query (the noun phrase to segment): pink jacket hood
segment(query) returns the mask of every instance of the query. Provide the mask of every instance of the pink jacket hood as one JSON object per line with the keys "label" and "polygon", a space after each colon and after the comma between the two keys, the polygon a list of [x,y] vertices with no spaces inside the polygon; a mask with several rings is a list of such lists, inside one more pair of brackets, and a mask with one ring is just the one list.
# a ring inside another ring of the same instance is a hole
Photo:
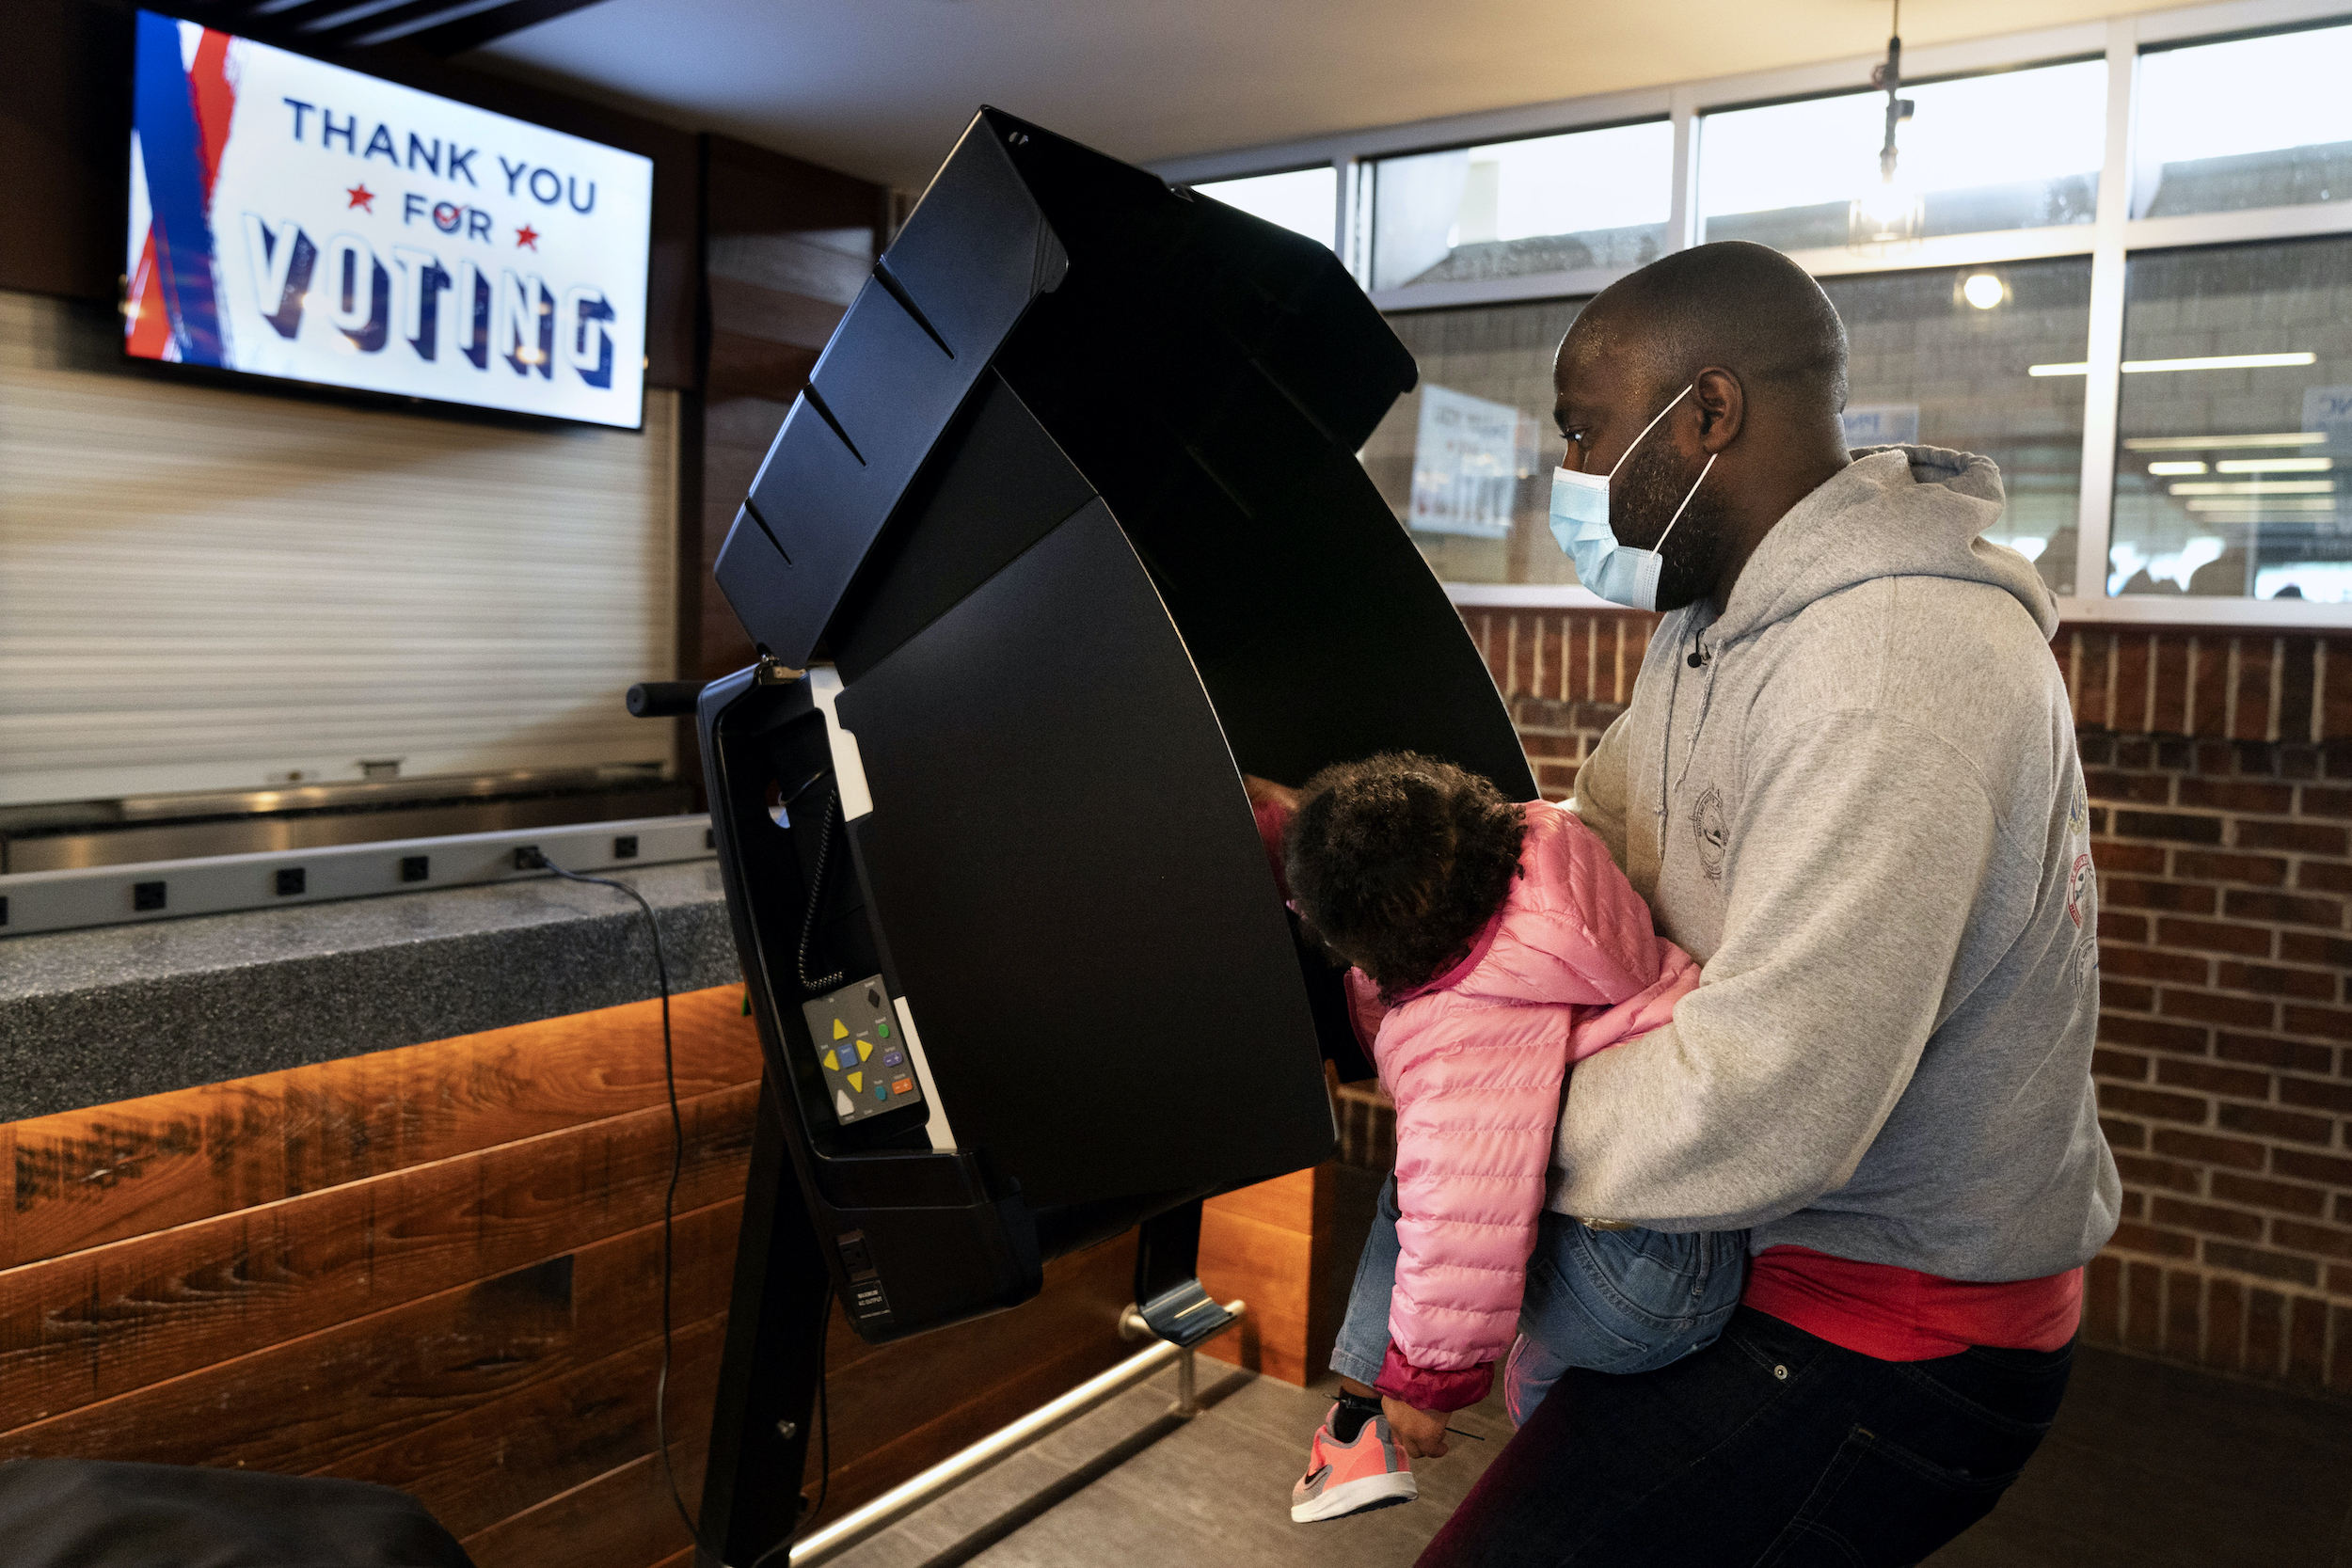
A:
{"label": "pink jacket hood", "polygon": [[1369,980],[1352,972],[1349,988],[1383,1084],[1396,1105],[1400,1259],[1390,1320],[1391,1344],[1378,1388],[1425,1409],[1456,1409],[1484,1398],[1492,1366],[1511,1346],[1545,1189],[1565,1069],[1571,1062],[1669,1022],[1676,1001],[1698,983],[1698,966],[1684,951],[1655,935],[1650,912],[1591,830],[1563,807],[1531,801],[1519,873],[1504,903],[1460,965],[1382,1013]]}

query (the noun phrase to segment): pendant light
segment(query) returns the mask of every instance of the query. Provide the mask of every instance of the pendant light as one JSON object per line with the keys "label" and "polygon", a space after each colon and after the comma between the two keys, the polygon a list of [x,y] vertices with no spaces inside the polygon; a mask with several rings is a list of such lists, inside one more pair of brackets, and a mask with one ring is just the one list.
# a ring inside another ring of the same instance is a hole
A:
{"label": "pendant light", "polygon": [[1849,245],[1854,249],[1876,253],[1916,245],[1924,235],[1924,200],[1909,182],[1899,179],[1898,126],[1914,116],[1914,103],[1900,96],[1899,0],[1894,0],[1893,25],[1884,60],[1872,69],[1871,87],[1885,91],[1884,137],[1879,155],[1879,182],[1856,198],[1850,206]]}

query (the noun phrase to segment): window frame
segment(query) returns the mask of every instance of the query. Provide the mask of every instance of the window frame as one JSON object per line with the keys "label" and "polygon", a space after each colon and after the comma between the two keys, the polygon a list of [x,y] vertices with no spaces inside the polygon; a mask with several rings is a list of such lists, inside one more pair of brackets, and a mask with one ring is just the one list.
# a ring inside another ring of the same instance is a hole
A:
{"label": "window frame", "polygon": [[[1316,169],[1333,168],[1336,176],[1335,188],[1344,185],[1345,174],[1327,160],[1309,159],[1278,166],[1254,168],[1246,173],[1205,175],[1182,181],[1170,181],[1193,189],[1227,181],[1252,179],[1310,172]],[[1336,213],[1331,239],[1336,253],[1344,235],[1338,223]],[[1213,189],[1202,193],[1217,200]]]}
{"label": "window frame", "polygon": [[[1906,79],[1926,82],[2104,57],[2107,67],[2106,141],[2093,224],[1934,237],[1893,255],[1867,255],[1842,248],[1791,252],[1791,259],[1820,278],[2089,255],[2092,276],[2075,579],[2078,594],[2058,600],[2060,618],[2074,624],[2352,628],[2352,604],[2176,596],[2112,598],[2079,589],[2106,581],[2113,507],[2126,266],[2133,253],[2352,232],[2352,200],[2150,218],[2131,216],[2136,89],[2141,55],[2259,35],[2352,24],[2346,0],[2229,0],[1905,50]],[[1327,162],[1337,172],[1336,251],[1360,282],[1368,277],[1371,169],[1381,157],[1599,129],[1664,118],[1674,125],[1675,144],[1667,249],[1683,249],[1704,239],[1696,211],[1699,119],[1711,113],[1852,91],[1867,81],[1875,57],[1851,56],[1814,64],[1395,125],[1163,161],[1151,166],[1165,180],[1184,183],[1294,170]],[[1592,295],[1632,269],[1600,269],[1407,286],[1372,292],[1372,303],[1387,313]],[[1529,584],[1445,583],[1455,605],[1522,608],[1598,607],[1606,603],[1583,588]]]}
{"label": "window frame", "polygon": [[[1382,299],[1402,302],[1379,306],[1383,310],[1440,309],[1452,304],[1514,303],[1529,299],[1554,299],[1596,293],[1607,283],[1591,284],[1592,278],[1613,280],[1630,269],[1591,268],[1474,281],[1415,285],[1375,291],[1368,286],[1373,271],[1372,238],[1367,232],[1351,249],[1342,252],[1353,273],[1377,305]],[[1672,125],[1677,138],[1673,157],[1677,172],[1684,166],[1684,138],[1689,133],[1662,104],[1653,112],[1604,119],[1585,119],[1568,127],[1466,138],[1460,135],[1359,158],[1351,175],[1358,184],[1359,211],[1369,220],[1377,165],[1387,160],[1494,145],[1656,124]],[[1673,242],[1676,216],[1671,210],[1668,223],[1669,249],[1683,247]]]}

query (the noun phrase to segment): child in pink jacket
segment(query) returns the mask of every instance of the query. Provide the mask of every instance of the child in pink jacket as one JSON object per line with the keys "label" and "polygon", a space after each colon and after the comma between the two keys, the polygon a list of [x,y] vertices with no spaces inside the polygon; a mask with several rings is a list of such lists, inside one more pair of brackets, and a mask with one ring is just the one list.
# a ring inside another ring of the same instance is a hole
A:
{"label": "child in pink jacket", "polygon": [[1738,1303],[1746,1250],[1742,1232],[1673,1234],[1570,1217],[1546,1209],[1547,1180],[1568,1065],[1662,1024],[1700,976],[1695,961],[1654,932],[1651,914],[1592,831],[1560,806],[1507,801],[1488,781],[1435,759],[1396,752],[1324,769],[1297,792],[1249,781],[1270,849],[1278,831],[1287,894],[1311,932],[1353,966],[1347,979],[1358,1024],[1397,1112],[1396,1164],[1361,1260],[1331,1365],[1344,1382],[1292,1497],[1295,1520],[1324,1520],[1416,1497],[1407,1456],[1443,1454],[1444,1414],[1480,1402],[1506,1355],[1505,1392],[1513,1420],[1522,1422],[1568,1367],[1629,1373],[1652,1369],[1711,1342]]}

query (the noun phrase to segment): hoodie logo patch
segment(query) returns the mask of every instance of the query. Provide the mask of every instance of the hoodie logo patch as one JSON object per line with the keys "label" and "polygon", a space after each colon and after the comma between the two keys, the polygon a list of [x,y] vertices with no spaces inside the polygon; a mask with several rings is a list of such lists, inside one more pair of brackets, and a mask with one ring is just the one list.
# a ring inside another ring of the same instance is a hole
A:
{"label": "hoodie logo patch", "polygon": [[1721,881],[1727,849],[1727,816],[1720,786],[1709,785],[1699,797],[1692,820],[1699,858],[1706,875],[1711,880]]}
{"label": "hoodie logo patch", "polygon": [[2068,913],[2077,930],[2083,927],[2086,906],[2090,902],[2093,887],[2093,871],[2091,858],[2088,853],[2078,853],[2074,859],[2070,875],[2067,895]]}

